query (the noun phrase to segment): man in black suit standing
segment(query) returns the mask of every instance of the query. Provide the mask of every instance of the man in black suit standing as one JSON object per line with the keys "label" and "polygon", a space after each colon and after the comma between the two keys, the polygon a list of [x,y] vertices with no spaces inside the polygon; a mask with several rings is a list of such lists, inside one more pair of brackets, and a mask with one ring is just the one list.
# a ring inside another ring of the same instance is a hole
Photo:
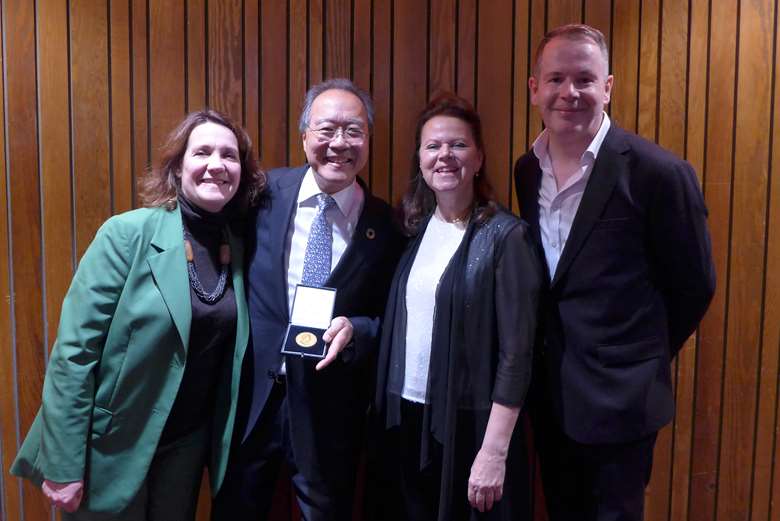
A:
{"label": "man in black suit standing", "polygon": [[[387,204],[372,196],[356,175],[367,164],[373,109],[370,97],[348,80],[335,78],[312,87],[306,95],[299,123],[307,164],[296,168],[282,168],[269,172],[266,195],[248,234],[248,292],[251,340],[244,363],[234,441],[225,481],[214,503],[213,518],[221,520],[267,519],[281,464],[286,464],[305,521],[341,521],[351,519],[355,477],[369,396],[379,325],[390,283],[402,245]],[[322,338],[329,344],[323,360],[281,354],[297,284],[337,288],[333,320]]]}
{"label": "man in black suit standing", "polygon": [[713,295],[715,283],[704,201],[692,166],[656,145],[617,127],[604,112],[613,85],[605,39],[599,31],[586,25],[568,25],[550,31],[539,45],[530,84],[531,100],[542,116],[546,128],[536,140],[532,150],[518,160],[514,172],[520,208],[544,256],[550,282],[540,312],[542,332],[536,375],[535,428],[550,519],[554,521],[642,520],[645,489],[650,477],[653,450],[658,430],[670,421],[675,410],[669,363],[701,320]]}

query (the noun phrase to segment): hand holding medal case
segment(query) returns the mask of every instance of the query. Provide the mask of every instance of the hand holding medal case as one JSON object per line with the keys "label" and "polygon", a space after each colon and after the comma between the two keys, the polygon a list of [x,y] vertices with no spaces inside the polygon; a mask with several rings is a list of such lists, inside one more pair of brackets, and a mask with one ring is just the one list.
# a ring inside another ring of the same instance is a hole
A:
{"label": "hand holding medal case", "polygon": [[327,350],[327,345],[321,337],[330,325],[336,296],[336,289],[332,288],[308,286],[299,284],[296,288],[290,320],[281,350],[282,354],[320,358],[324,358]]}

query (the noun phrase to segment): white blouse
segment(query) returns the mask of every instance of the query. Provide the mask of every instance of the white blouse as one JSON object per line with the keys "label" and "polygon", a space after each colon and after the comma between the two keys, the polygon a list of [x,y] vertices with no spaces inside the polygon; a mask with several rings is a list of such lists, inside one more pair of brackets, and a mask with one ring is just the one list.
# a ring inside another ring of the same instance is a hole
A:
{"label": "white blouse", "polygon": [[451,259],[462,241],[467,223],[449,223],[441,219],[434,213],[427,226],[408,277],[405,294],[407,315],[406,332],[405,376],[402,397],[407,400],[419,403],[425,403],[428,377],[436,294],[439,282]]}

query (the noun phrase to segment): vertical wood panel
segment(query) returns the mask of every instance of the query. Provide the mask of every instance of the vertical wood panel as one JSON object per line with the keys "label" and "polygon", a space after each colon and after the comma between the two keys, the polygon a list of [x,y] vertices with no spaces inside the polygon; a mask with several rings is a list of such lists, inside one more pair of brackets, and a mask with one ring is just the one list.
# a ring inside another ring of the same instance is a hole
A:
{"label": "vertical wood panel", "polygon": [[642,0],[640,21],[641,25],[639,63],[639,75],[637,133],[653,142],[656,138],[657,98],[659,70],[659,51],[658,47],[660,26],[660,0]]}
{"label": "vertical wood panel", "polygon": [[371,93],[373,97],[375,109],[375,121],[374,132],[371,138],[371,154],[370,158],[372,182],[372,190],[374,194],[390,202],[394,202],[391,193],[391,172],[395,172],[395,176],[400,175],[400,170],[396,171],[392,156],[392,124],[391,120],[392,108],[391,94],[393,77],[392,72],[392,34],[393,8],[390,2],[375,2],[373,17],[373,54],[376,58],[372,63]]}
{"label": "vertical wood panel", "polygon": [[186,64],[186,111],[190,112],[202,109],[207,105],[206,84],[206,66],[210,50],[206,49],[207,41],[206,16],[206,0],[189,0],[185,1],[186,9]]}
{"label": "vertical wood panel", "polygon": [[557,0],[547,2],[547,30],[566,24],[575,23],[581,23],[583,18],[582,8],[583,4],[582,0]]}
{"label": "vertical wood panel", "polygon": [[455,38],[456,4],[455,0],[430,0],[430,24],[429,41],[429,68],[428,93],[429,97],[438,92],[455,90],[454,72],[455,68],[454,58],[455,54]]}
{"label": "vertical wood panel", "polygon": [[111,104],[110,108],[111,144],[111,166],[113,191],[112,196],[113,203],[112,212],[118,213],[130,210],[133,206],[133,195],[135,191],[135,177],[132,168],[132,140],[131,69],[130,8],[128,0],[115,0],[109,3],[110,17],[110,88]]}
{"label": "vertical wood panel", "polygon": [[147,23],[147,0],[131,0],[131,24],[132,30],[131,41],[133,126],[133,171],[138,175],[150,165],[151,149],[149,138],[148,71],[148,57],[149,51]]}
{"label": "vertical wood panel", "polygon": [[[693,435],[696,363],[699,344],[689,340],[689,345],[678,354],[677,400],[677,410],[674,426],[674,456],[672,470],[670,513],[669,520],[681,521],[688,520],[691,461]],[[689,66],[687,88],[686,144],[685,155],[696,171],[701,182],[704,170],[705,137],[706,123],[706,96],[701,96],[702,91],[706,93],[708,9],[707,5],[702,3],[692,3],[690,15],[690,34],[688,40]]]}
{"label": "vertical wood panel", "polygon": [[392,153],[394,164],[392,175],[392,184],[391,199],[396,200],[403,195],[407,185],[414,144],[414,133],[417,116],[425,104],[427,91],[426,84],[427,54],[419,52],[426,46],[427,12],[425,3],[414,0],[395,0],[394,5],[393,62],[393,86],[392,97],[393,113],[392,126]]}
{"label": "vertical wood panel", "polygon": [[325,63],[325,74],[326,78],[344,77],[349,78],[351,74],[351,43],[352,25],[350,0],[325,0],[325,25],[326,31],[324,31],[325,49],[324,59]]}
{"label": "vertical wood panel", "polygon": [[208,70],[209,84],[211,89],[209,93],[209,104],[215,108],[229,115],[237,121],[243,121],[243,72],[243,47],[242,0],[221,0],[217,2],[208,2],[208,27],[209,57]]}
{"label": "vertical wood panel", "polygon": [[637,132],[637,120],[639,49],[640,11],[640,0],[626,0],[615,3],[614,22],[614,29],[612,35],[611,69],[614,79],[610,105],[610,116],[620,126],[633,132]]}
{"label": "vertical wood panel", "polygon": [[372,0],[353,0],[354,5],[353,22],[352,59],[352,78],[355,83],[365,90],[370,90],[371,84],[371,71],[372,59],[371,44],[372,28],[371,24],[373,11]]}
{"label": "vertical wood panel", "polygon": [[734,91],[735,86],[737,1],[711,3],[710,33],[722,37],[710,39],[706,126],[706,145],[704,187],[705,199],[709,209],[709,225],[712,241],[713,257],[718,283],[718,290],[700,327],[698,356],[693,448],[696,457],[692,459],[689,516],[694,513],[704,521],[715,521],[715,503],[718,492],[718,473],[720,438],[720,418],[722,411],[722,380],[725,343],[725,324],[727,319],[726,298],[730,286],[727,269],[729,256],[731,205],[730,201],[733,149],[733,113],[735,108]]}
{"label": "vertical wood panel", "polygon": [[[36,55],[34,5],[26,1],[19,0],[5,2],[4,23],[7,167],[9,178],[11,245],[11,261],[13,292],[13,330],[15,343],[19,423],[14,426],[23,436],[28,430],[39,405],[44,364],[41,253],[40,235],[42,231],[38,169],[38,138],[36,92],[37,78],[34,59]],[[42,519],[48,515],[49,508],[38,500],[39,491],[28,482],[23,483],[24,511],[29,518]]]}
{"label": "vertical wood panel", "polygon": [[242,14],[244,27],[243,32],[243,61],[239,66],[243,71],[243,111],[242,118],[243,124],[255,148],[255,157],[258,158],[259,151],[257,147],[259,143],[260,115],[260,49],[259,34],[258,30],[259,24],[259,0],[244,0],[243,4],[244,10]]}
{"label": "vertical wood panel", "polygon": [[[529,91],[527,82],[530,72],[531,51],[528,39],[529,15],[530,2],[526,0],[515,0],[514,7],[514,23],[513,27],[514,47],[513,79],[512,132],[511,158],[515,159],[525,153],[528,139],[527,113],[530,109]],[[519,212],[518,204],[514,189],[511,189],[509,194],[512,202],[511,208],[515,213]]]}
{"label": "vertical wood panel", "polygon": [[709,25],[709,7],[707,3],[699,2],[692,2],[690,14],[690,32],[688,40],[688,78],[686,84],[687,113],[686,120],[686,140],[685,157],[692,165],[696,171],[700,182],[702,182],[705,169],[706,135],[706,104],[707,96],[702,94],[707,92],[708,53]]}
{"label": "vertical wood panel", "polygon": [[[537,47],[543,38],[545,33],[554,26],[547,27],[547,3],[543,0],[531,0],[530,17],[531,22],[530,33],[530,68],[536,67],[535,56]],[[527,148],[529,148],[543,127],[541,117],[535,107],[529,107],[528,126],[528,139]]]}
{"label": "vertical wood panel", "polygon": [[661,34],[661,54],[659,92],[658,143],[680,157],[684,155],[685,136],[686,100],[687,60],[688,0],[664,0],[663,5],[663,24]]}
{"label": "vertical wood panel", "polygon": [[324,51],[325,47],[324,40],[324,11],[323,2],[327,0],[307,0],[309,11],[307,21],[309,36],[309,75],[307,88],[324,80]]}
{"label": "vertical wood panel", "polygon": [[512,162],[510,151],[511,104],[513,95],[511,69],[505,65],[511,63],[513,46],[512,31],[512,17],[505,15],[512,10],[513,0],[495,0],[479,5],[478,51],[477,96],[477,108],[481,114],[487,159],[487,175],[494,189],[497,200],[503,205],[510,204],[509,194],[510,190]]}
{"label": "vertical wood panel", "polygon": [[735,135],[732,235],[732,249],[739,254],[730,258],[729,309],[735,311],[729,314],[724,389],[724,401],[728,405],[723,412],[722,424],[723,442],[721,447],[717,512],[719,518],[733,520],[748,519],[752,473],[744,470],[752,468],[755,430],[756,392],[760,346],[760,327],[761,307],[762,281],[769,147],[769,102],[771,98],[771,78],[764,73],[772,67],[773,3],[769,0],[753,0],[740,2],[739,22],[738,79],[736,96],[737,104]]}
{"label": "vertical wood panel", "polygon": [[[608,44],[611,40],[612,10],[612,0],[584,0],[584,10],[583,23],[593,26],[603,33]],[[621,49],[621,53],[628,53],[628,50],[623,50],[619,47],[614,48]],[[624,3],[625,0],[616,3],[618,5]]]}
{"label": "vertical wood panel", "polygon": [[38,11],[38,53],[39,94],[40,148],[39,153],[43,211],[43,237],[45,248],[42,259],[46,291],[44,303],[48,319],[44,333],[44,347],[49,348],[56,335],[57,321],[52,319],[59,316],[61,302],[69,285],[75,263],[75,253],[73,249],[72,212],[70,122],[70,105],[68,75],[68,27],[60,21],[67,18],[67,1],[40,3]]}
{"label": "vertical wood panel", "polygon": [[[662,3],[662,15],[660,60],[658,90],[659,108],[657,126],[658,143],[679,156],[684,156],[685,134],[685,89],[680,87],[686,84],[687,31],[688,23],[687,0],[667,0]],[[695,353],[689,345],[683,348],[673,364],[673,372],[680,363],[685,370],[676,372],[678,379],[675,390],[681,410],[672,425],[660,431],[656,444],[652,478],[647,491],[646,511],[649,519],[665,519],[669,517],[672,473],[672,457],[674,438],[680,429],[683,438],[690,431],[690,419],[684,415],[689,412],[692,392],[692,363]]]}
{"label": "vertical wood panel", "polygon": [[[267,168],[303,161],[297,118],[304,90],[326,77],[347,76],[373,93],[376,110],[369,171],[363,172],[375,194],[395,202],[407,186],[415,118],[427,99],[436,91],[453,89],[477,105],[485,123],[489,173],[502,203],[512,202],[511,165],[542,129],[541,119],[528,102],[527,79],[533,52],[546,29],[580,19],[599,28],[608,39],[615,83],[610,113],[616,123],[658,142],[691,161],[704,185],[719,289],[698,334],[680,354],[675,367],[677,414],[672,427],[662,431],[656,452],[653,482],[648,490],[646,520],[780,521],[780,471],[777,461],[780,428],[777,373],[780,367],[779,184],[770,178],[780,167],[780,92],[776,0],[426,0],[285,0],[111,0],[1,0],[2,46],[0,161],[5,173],[0,183],[0,361],[0,458],[6,470],[38,406],[47,351],[55,333],[61,300],[72,274],[70,267],[105,217],[136,205],[134,183],[167,132],[187,112],[211,104],[243,122]],[[4,518],[37,521],[52,518],[38,488],[4,475],[0,482]],[[298,515],[286,480],[281,481],[272,519],[288,521]],[[200,501],[199,521],[208,520],[208,497]],[[534,519],[547,519],[543,508],[537,508]]]}
{"label": "vertical wood panel", "polygon": [[262,2],[260,6],[261,38],[260,46],[261,60],[260,74],[261,102],[260,107],[261,121],[259,146],[263,152],[263,166],[267,168],[282,166],[287,163],[287,95],[288,73],[286,56],[288,39],[287,28],[287,9],[286,2]]}
{"label": "vertical wood panel", "polygon": [[[780,520],[780,465],[778,465],[778,456],[780,444],[780,427],[777,425],[780,418],[780,400],[778,400],[778,407],[776,411],[775,424],[774,440],[772,456],[773,460],[773,464],[771,486],[771,495],[768,521],[776,521]],[[773,195],[773,206],[777,207],[776,203],[779,199]],[[774,127],[777,128],[777,122],[779,121],[776,117]],[[777,165],[777,161],[773,161],[773,165]]]}
{"label": "vertical wood panel", "polygon": [[774,110],[772,124],[772,141],[770,162],[771,186],[769,206],[767,248],[765,270],[764,303],[765,314],[764,319],[763,344],[765,350],[769,351],[766,357],[767,371],[762,370],[762,385],[769,389],[761,397],[760,407],[762,418],[769,414],[770,406],[774,400],[774,420],[768,428],[759,423],[759,429],[771,442],[771,447],[764,452],[760,452],[758,457],[765,462],[771,462],[771,467],[753,479],[759,488],[758,497],[763,493],[768,494],[768,505],[764,506],[759,503],[760,499],[753,502],[754,520],[780,521],[780,466],[778,462],[780,451],[780,381],[777,377],[780,363],[780,301],[780,251],[780,182],[776,179],[780,168],[780,82],[777,77],[777,71],[780,71],[780,40],[777,36],[780,13],[775,12],[775,50]]}
{"label": "vertical wood panel", "polygon": [[302,108],[302,101],[308,87],[307,82],[307,62],[309,42],[309,37],[307,25],[307,0],[290,0],[289,29],[290,33],[289,38],[290,45],[289,54],[290,63],[289,70],[289,97],[288,104],[289,108],[288,153],[290,164],[297,165],[305,162],[305,155],[302,148],[302,142],[297,119]]}
{"label": "vertical wood panel", "polygon": [[[10,224],[8,220],[8,213],[10,201],[7,195],[9,170],[6,159],[6,118],[5,87],[7,72],[5,59],[6,49],[6,6],[4,2],[0,8],[0,100],[4,100],[0,105],[0,235],[0,297],[0,364],[0,417],[4,419],[0,424],[0,463],[3,469],[9,468],[15,456],[20,441],[17,436],[18,418],[16,375],[17,371],[14,355],[15,345],[12,338],[11,271],[9,251],[11,243]],[[20,482],[5,474],[0,479],[0,516],[9,519],[18,519],[22,500]]]}
{"label": "vertical wood panel", "polygon": [[458,7],[456,33],[457,60],[455,64],[457,81],[456,88],[457,94],[468,100],[475,106],[476,72],[476,40],[477,0],[458,0]]}
{"label": "vertical wood panel", "polygon": [[[149,65],[150,83],[149,102],[151,118],[151,144],[153,156],[170,131],[181,119],[186,110],[185,97],[187,90],[185,82],[185,44],[184,5],[178,0],[151,0],[149,8]],[[220,57],[209,55],[212,61]]]}
{"label": "vertical wood panel", "polygon": [[108,121],[109,94],[108,89],[108,63],[107,4],[90,0],[72,0],[70,4],[71,12],[71,54],[73,149],[74,184],[77,256],[81,256],[88,246],[101,223],[111,215],[111,205]]}
{"label": "vertical wood panel", "polygon": [[[351,43],[352,55],[352,72],[351,76],[354,83],[367,92],[370,92],[371,82],[370,76],[371,66],[371,2],[367,0],[353,0],[354,11],[352,20],[353,36]],[[372,185],[371,170],[371,164],[369,161],[360,173],[361,178],[366,182],[370,189]]]}

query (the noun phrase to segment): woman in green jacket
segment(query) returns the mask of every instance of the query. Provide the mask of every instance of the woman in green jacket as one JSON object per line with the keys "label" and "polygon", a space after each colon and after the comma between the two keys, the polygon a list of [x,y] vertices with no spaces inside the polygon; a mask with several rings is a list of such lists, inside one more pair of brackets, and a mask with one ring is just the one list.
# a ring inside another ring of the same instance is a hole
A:
{"label": "woman in green jacket", "polygon": [[203,468],[210,456],[211,489],[216,494],[224,474],[232,434],[241,365],[248,337],[248,319],[244,294],[241,242],[231,228],[264,188],[265,176],[256,166],[248,134],[224,115],[208,110],[189,114],[170,135],[162,149],[161,158],[142,183],[142,199],[146,207],[112,217],[102,225],[81,260],[62,306],[59,328],[44,380],[42,405],[10,471],[37,483],[54,506],[62,509],[64,520],[193,520]]}

